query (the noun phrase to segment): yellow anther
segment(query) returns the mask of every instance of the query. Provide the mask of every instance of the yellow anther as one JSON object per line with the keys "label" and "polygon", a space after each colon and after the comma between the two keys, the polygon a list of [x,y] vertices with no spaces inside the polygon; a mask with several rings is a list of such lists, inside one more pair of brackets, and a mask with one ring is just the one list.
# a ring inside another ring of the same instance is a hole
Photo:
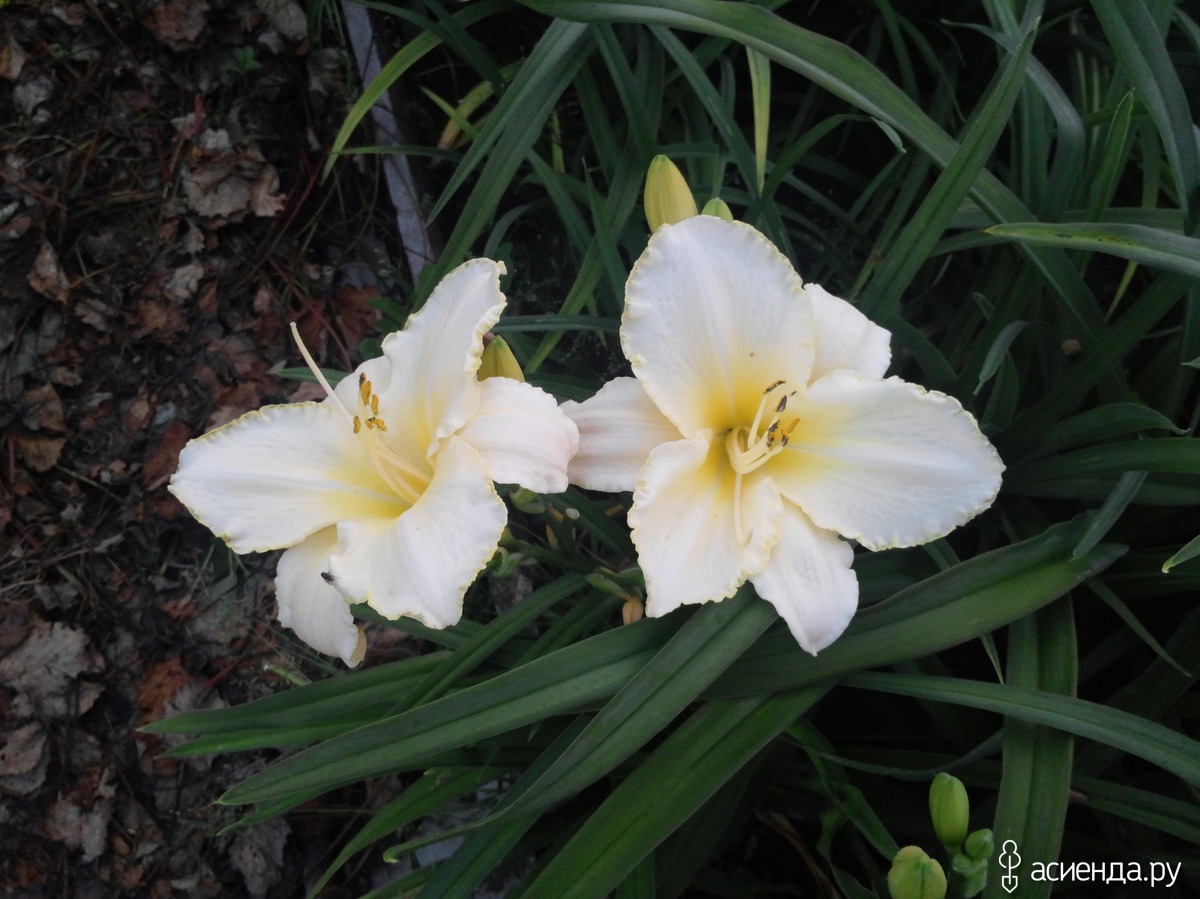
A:
{"label": "yellow anther", "polygon": [[370,400],[370,404],[371,410],[373,415],[377,415],[379,410],[379,401],[377,395],[372,394]]}
{"label": "yellow anther", "polygon": [[386,424],[382,418],[376,417],[372,417],[376,428],[382,432],[386,432],[387,428]]}
{"label": "yellow anther", "polygon": [[353,422],[353,433],[357,435],[360,431],[362,426],[362,422],[358,416],[354,416],[352,420]]}
{"label": "yellow anther", "polygon": [[360,399],[363,405],[367,405],[372,395],[372,386],[370,381],[366,379],[364,375],[360,373],[359,380],[359,385]]}

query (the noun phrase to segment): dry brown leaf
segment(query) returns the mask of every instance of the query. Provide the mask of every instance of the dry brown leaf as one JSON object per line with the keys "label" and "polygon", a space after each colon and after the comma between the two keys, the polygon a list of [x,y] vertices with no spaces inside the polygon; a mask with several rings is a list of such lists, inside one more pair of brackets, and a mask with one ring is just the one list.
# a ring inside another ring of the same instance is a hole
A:
{"label": "dry brown leaf", "polygon": [[25,411],[23,421],[26,427],[36,431],[47,430],[65,433],[66,427],[62,402],[54,388],[49,383],[28,390],[24,393],[23,402]]}
{"label": "dry brown leaf", "polygon": [[45,750],[47,735],[41,724],[36,721],[19,728],[4,732],[0,744],[0,792],[15,795],[28,795],[36,791],[45,780],[48,764],[48,756]]}
{"label": "dry brown leaf", "polygon": [[357,345],[368,333],[372,332],[381,313],[369,304],[380,297],[380,291],[376,285],[369,285],[358,286],[347,283],[338,290],[335,300],[337,314],[348,344]]}
{"label": "dry brown leaf", "polygon": [[164,287],[164,292],[168,298],[179,301],[190,298],[196,291],[202,278],[205,274],[205,268],[203,264],[194,262],[182,266],[174,270],[168,278]]}
{"label": "dry brown leaf", "polygon": [[70,684],[82,674],[99,674],[104,668],[103,659],[90,647],[87,633],[59,622],[51,623],[41,622],[34,628],[25,642],[0,661],[0,679],[19,694],[16,707],[29,709],[47,717],[60,718],[72,714],[83,714],[94,702],[102,688],[99,684],[80,683],[76,698]]}
{"label": "dry brown leaf", "polygon": [[150,14],[143,22],[159,41],[173,50],[183,50],[193,48],[207,26],[207,14],[210,8],[206,0],[166,0],[156,4]]}
{"label": "dry brown leaf", "polygon": [[141,472],[143,483],[148,489],[154,489],[163,485],[178,467],[178,455],[191,436],[189,429],[183,422],[177,420],[170,423],[158,444],[144,464]]}
{"label": "dry brown leaf", "polygon": [[272,26],[286,38],[294,42],[299,42],[307,39],[307,18],[301,6],[293,0],[257,0],[256,4],[259,10],[268,16]]}
{"label": "dry brown leaf", "polygon": [[26,58],[26,54],[13,38],[9,37],[8,42],[0,46],[0,77],[9,80],[16,80],[21,72]]}
{"label": "dry brown leaf", "polygon": [[194,680],[179,658],[173,658],[153,666],[148,670],[143,678],[137,694],[137,705],[146,720],[157,720],[163,717],[167,705],[173,701],[180,692]]}
{"label": "dry brown leaf", "polygon": [[63,843],[70,848],[81,851],[85,862],[93,861],[103,852],[107,841],[109,823],[112,818],[114,789],[111,769],[106,767],[101,774],[99,781],[89,796],[69,797],[61,794],[48,812],[45,825],[46,835],[50,838]]}
{"label": "dry brown leaf", "polygon": [[139,302],[129,320],[132,335],[139,338],[151,335],[167,335],[179,333],[186,329],[186,322],[183,312],[176,306],[147,299]]}
{"label": "dry brown leaf", "polygon": [[65,438],[55,438],[35,436],[15,436],[12,440],[18,455],[26,466],[36,472],[44,472],[52,470],[58,463],[66,442]]}
{"label": "dry brown leaf", "polygon": [[65,303],[69,294],[69,282],[59,262],[58,254],[48,241],[43,240],[33,266],[28,275],[28,282],[35,291],[44,296]]}
{"label": "dry brown leaf", "polygon": [[284,208],[285,198],[277,193],[279,189],[278,173],[255,148],[251,148],[235,156],[227,156],[197,163],[183,179],[184,194],[190,207],[197,213],[208,218],[238,220],[249,212],[260,217],[274,217]]}

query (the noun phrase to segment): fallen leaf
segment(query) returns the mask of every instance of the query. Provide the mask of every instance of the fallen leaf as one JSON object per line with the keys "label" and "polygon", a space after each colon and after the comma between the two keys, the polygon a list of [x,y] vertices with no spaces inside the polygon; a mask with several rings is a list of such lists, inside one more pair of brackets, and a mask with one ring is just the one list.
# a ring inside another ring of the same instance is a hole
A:
{"label": "fallen leaf", "polygon": [[66,442],[65,438],[56,438],[32,436],[16,436],[11,439],[16,449],[18,455],[26,466],[36,472],[44,472],[52,470],[58,463]]}
{"label": "fallen leaf", "polygon": [[291,828],[283,818],[275,818],[266,822],[238,831],[230,847],[230,855],[233,866],[242,874],[248,893],[254,897],[263,897],[279,881],[283,865],[283,850]]}
{"label": "fallen leaf", "polygon": [[103,659],[90,647],[87,633],[59,622],[51,623],[41,622],[34,628],[25,642],[0,661],[0,679],[17,692],[29,707],[45,717],[57,718],[87,712],[103,688],[100,684],[79,683],[77,700],[69,686],[83,674],[99,674],[104,668]]}
{"label": "fallen leaf", "polygon": [[65,303],[69,294],[69,282],[59,262],[58,254],[49,242],[43,240],[33,266],[28,275],[28,282],[35,291],[44,296]]}
{"label": "fallen leaf", "polygon": [[65,433],[66,429],[63,406],[62,402],[52,385],[46,384],[27,390],[23,396],[24,415],[23,420],[26,427],[36,431],[47,430]]}
{"label": "fallen leaf", "polygon": [[374,327],[380,316],[379,311],[371,306],[371,302],[379,298],[380,292],[376,285],[369,284],[360,286],[345,284],[338,291],[335,300],[337,314],[348,344],[355,345],[359,344],[367,334],[375,331]]}
{"label": "fallen leaf", "polygon": [[147,488],[152,490],[164,485],[178,466],[178,455],[191,436],[189,429],[183,422],[176,420],[169,425],[157,445],[143,465],[141,473],[143,483]]}
{"label": "fallen leaf", "polygon": [[0,77],[9,80],[16,80],[19,76],[24,65],[26,54],[13,38],[9,37],[8,41],[0,47]]}
{"label": "fallen leaf", "polygon": [[287,39],[296,42],[304,41],[307,37],[307,19],[303,10],[295,0],[257,0],[256,4],[259,10],[268,16],[271,25]]}
{"label": "fallen leaf", "polygon": [[166,0],[155,5],[150,14],[143,22],[159,41],[175,51],[193,48],[207,26],[206,15],[210,8],[206,0]]}
{"label": "fallen leaf", "polygon": [[137,691],[137,705],[146,720],[157,720],[163,717],[165,709],[187,685],[194,680],[178,657],[154,665],[146,673]]}
{"label": "fallen leaf", "polygon": [[46,820],[46,833],[49,838],[63,843],[70,848],[80,850],[85,862],[93,861],[100,856],[106,846],[109,823],[112,817],[114,788],[111,783],[112,771],[106,766],[96,787],[88,796],[74,796],[60,795],[51,807]]}
{"label": "fallen leaf", "polygon": [[202,264],[194,262],[175,269],[167,280],[164,290],[168,298],[179,301],[190,298],[196,291],[202,278],[205,274],[205,269]]}
{"label": "fallen leaf", "polygon": [[48,764],[48,755],[45,750],[47,735],[39,722],[32,722],[20,728],[3,732],[3,737],[0,741],[0,793],[15,795],[28,795],[38,790],[45,780]]}

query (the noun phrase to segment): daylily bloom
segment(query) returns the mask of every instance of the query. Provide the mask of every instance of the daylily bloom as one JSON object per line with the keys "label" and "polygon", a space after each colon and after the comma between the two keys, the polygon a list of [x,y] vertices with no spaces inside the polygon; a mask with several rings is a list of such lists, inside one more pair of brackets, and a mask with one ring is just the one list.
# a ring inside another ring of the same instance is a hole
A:
{"label": "daylily bloom", "polygon": [[452,271],[404,328],[382,341],[383,356],[365,362],[332,389],[301,345],[302,352],[328,393],[325,401],[263,407],[188,443],[169,489],[238,554],[288,547],[279,563],[276,585],[280,621],[313,647],[356,665],[366,646],[347,604],[365,602],[388,619],[407,615],[439,629],[460,619],[464,594],[496,550],[508,514],[492,482],[515,483],[540,493],[566,490],[568,460],[577,447],[578,432],[548,393],[504,376],[477,380],[485,333],[496,322],[506,301],[498,286],[503,264],[477,258]]}
{"label": "daylily bloom", "polygon": [[580,429],[580,449],[570,465],[571,482],[596,490],[634,491],[629,521],[647,589],[646,614],[659,617],[682,605],[730,597],[747,579],[778,611],[801,646],[813,655],[841,635],[857,607],[858,589],[848,537],[871,549],[916,545],[940,537],[992,504],[1004,465],[969,415],[954,398],[884,375],[890,361],[890,333],[815,284],[805,285],[789,263],[762,234],[745,224],[702,215],[657,230],[628,278],[620,341],[636,377],[614,379],[586,402],[563,404]]}

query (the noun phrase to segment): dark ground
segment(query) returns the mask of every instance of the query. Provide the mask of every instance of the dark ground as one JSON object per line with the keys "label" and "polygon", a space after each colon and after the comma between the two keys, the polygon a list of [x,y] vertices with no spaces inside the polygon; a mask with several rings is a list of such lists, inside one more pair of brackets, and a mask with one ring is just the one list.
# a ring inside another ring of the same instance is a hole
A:
{"label": "dark ground", "polygon": [[[326,151],[358,88],[334,21],[307,22],[298,4],[284,0],[96,0],[32,3],[15,0],[0,9],[0,740],[0,893],[13,896],[281,897],[299,895],[347,826],[347,818],[314,807],[257,827],[218,834],[239,812],[212,803],[222,790],[265,761],[264,755],[182,761],[158,757],[165,741],[134,732],[137,726],[177,710],[239,703],[322,667],[273,622],[273,556],[238,560],[196,523],[164,489],[183,443],[261,404],[311,394],[271,372],[299,361],[288,342],[287,321],[297,320],[308,344],[329,367],[350,368],[358,341],[375,333],[374,290],[348,278],[365,237],[380,232],[373,156],[343,160],[328,181],[319,180]],[[329,896],[360,893],[372,874],[361,869]],[[332,801],[369,807],[372,796],[346,795]],[[407,652],[403,645],[375,646],[375,657]]]}

